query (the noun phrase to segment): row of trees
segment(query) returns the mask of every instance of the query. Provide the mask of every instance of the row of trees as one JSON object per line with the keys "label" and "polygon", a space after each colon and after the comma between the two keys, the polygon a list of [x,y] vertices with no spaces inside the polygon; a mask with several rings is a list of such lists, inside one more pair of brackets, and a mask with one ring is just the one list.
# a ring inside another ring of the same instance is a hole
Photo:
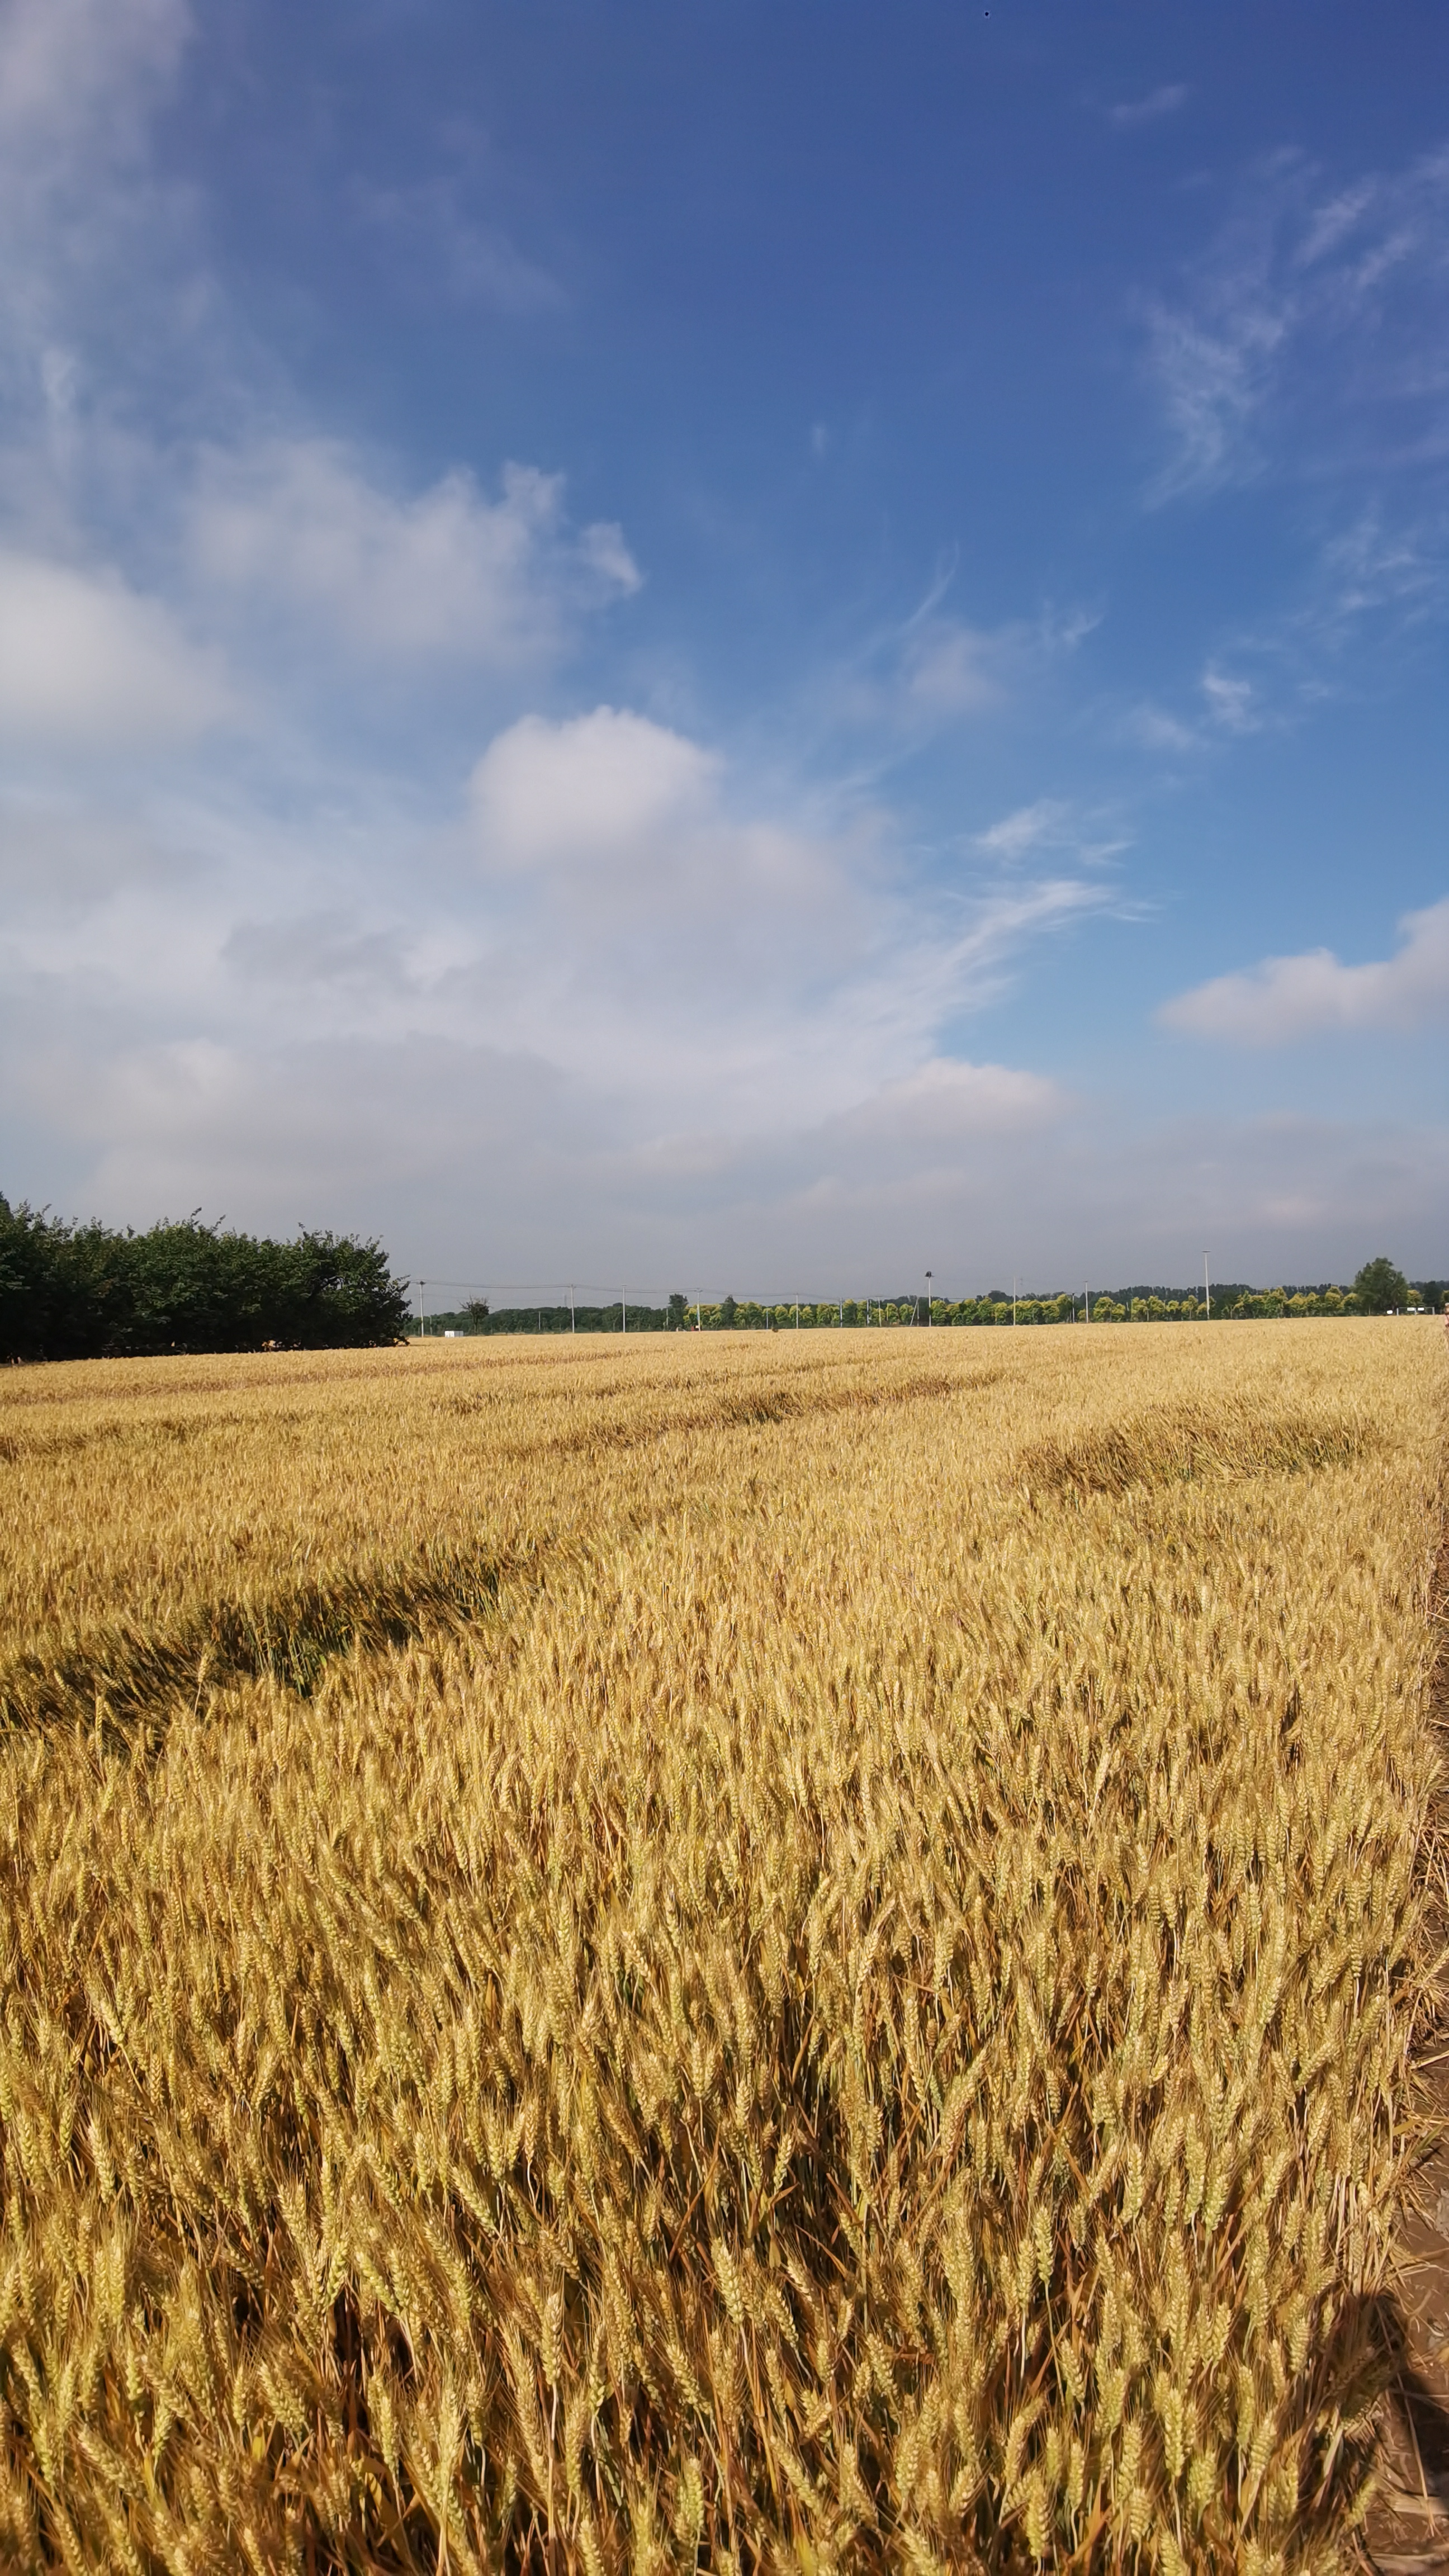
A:
{"label": "row of trees", "polygon": [[[406,1282],[393,1279],[379,1243],[303,1229],[291,1243],[258,1238],[192,1218],[138,1232],[67,1223],[0,1197],[0,1358],[9,1361],[253,1349],[380,1346],[400,1340],[411,1330]],[[676,1291],[665,1305],[547,1306],[491,1310],[486,1299],[429,1320],[430,1330],[493,1334],[918,1326],[1036,1325],[1083,1320],[1085,1299],[1072,1293],[1012,1299],[995,1289],[982,1298],[953,1301],[914,1297],[763,1304],[750,1300],[691,1301]],[[1213,1319],[1399,1312],[1444,1301],[1445,1282],[1425,1282],[1415,1291],[1385,1255],[1363,1266],[1350,1289],[1335,1286],[1255,1292],[1239,1282],[1213,1288]],[[1093,1296],[1092,1322],[1197,1320],[1206,1310],[1195,1294],[1143,1288]]]}
{"label": "row of trees", "polygon": [[291,1243],[261,1239],[192,1218],[122,1233],[95,1223],[74,1226],[0,1197],[0,1359],[10,1362],[267,1348],[365,1347],[396,1343],[408,1330],[407,1283],[391,1279],[387,1255],[376,1242],[304,1230]]}
{"label": "row of trees", "polygon": [[486,1299],[474,1299],[461,1309],[427,1315],[423,1328],[429,1337],[440,1335],[494,1335],[623,1332],[630,1333],[682,1329],[685,1301],[681,1294],[663,1308],[616,1299],[611,1305],[550,1304],[492,1309]]}
{"label": "row of trees", "polygon": [[[492,1334],[684,1330],[777,1330],[916,1325],[1038,1325],[1086,1320],[1086,1296],[1064,1291],[1049,1297],[1009,1297],[997,1288],[981,1298],[955,1301],[918,1297],[766,1303],[749,1300],[690,1301],[677,1291],[664,1307],[615,1303],[609,1307],[554,1305],[492,1310],[482,1298],[455,1313],[429,1318],[430,1331]],[[1091,1295],[1090,1320],[1095,1323],[1215,1320],[1401,1312],[1443,1303],[1446,1283],[1426,1282],[1414,1290],[1385,1255],[1362,1267],[1351,1288],[1334,1285],[1254,1291],[1244,1283],[1214,1284],[1210,1306],[1193,1293],[1142,1287]]]}

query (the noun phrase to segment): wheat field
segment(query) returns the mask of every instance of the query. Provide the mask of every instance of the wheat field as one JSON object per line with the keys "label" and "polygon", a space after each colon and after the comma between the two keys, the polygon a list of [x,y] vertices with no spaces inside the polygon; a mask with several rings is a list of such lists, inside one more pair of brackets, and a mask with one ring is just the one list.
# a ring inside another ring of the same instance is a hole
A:
{"label": "wheat field", "polygon": [[1412,2057],[1429,2008],[1436,1759],[1428,1694],[1448,1375],[1436,1326],[1398,1320],[1047,1331],[617,1339],[17,1369],[0,1386],[0,2191],[0,2560],[75,2570],[720,2569],[1334,2567],[1350,2548],[1378,2364],[1372,2320],[1416,2124]]}

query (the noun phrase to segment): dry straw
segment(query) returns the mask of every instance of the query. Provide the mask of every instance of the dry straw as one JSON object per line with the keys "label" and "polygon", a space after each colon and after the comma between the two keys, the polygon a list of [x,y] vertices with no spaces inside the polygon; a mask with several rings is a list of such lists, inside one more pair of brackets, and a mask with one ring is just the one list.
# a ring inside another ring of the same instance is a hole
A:
{"label": "dry straw", "polygon": [[18,1372],[0,1393],[0,1949],[0,2559],[76,2569],[735,2569],[1329,2566],[1361,2484],[1386,2238],[1412,2132],[1410,2057],[1427,1987],[1422,1861],[1436,1773],[1425,1693],[1443,1409],[1429,1335],[1402,1322],[1084,1332],[546,1345]]}

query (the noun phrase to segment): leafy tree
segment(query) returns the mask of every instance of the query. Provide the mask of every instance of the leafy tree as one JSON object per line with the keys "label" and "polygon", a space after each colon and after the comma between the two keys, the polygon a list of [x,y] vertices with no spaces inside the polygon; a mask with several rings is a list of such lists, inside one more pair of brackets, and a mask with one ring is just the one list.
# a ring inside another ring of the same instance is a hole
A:
{"label": "leafy tree", "polygon": [[1404,1276],[1387,1256],[1380,1255],[1365,1263],[1355,1277],[1352,1290],[1360,1312],[1368,1314],[1382,1314],[1403,1308],[1408,1303],[1408,1286]]}
{"label": "leafy tree", "polygon": [[407,1283],[393,1280],[379,1244],[324,1232],[302,1232],[294,1243],[278,1243],[203,1224],[196,1213],[185,1221],[122,1234],[93,1223],[78,1228],[0,1198],[0,1359],[35,1360],[287,1347],[356,1347],[389,1344],[402,1338],[407,1319]]}

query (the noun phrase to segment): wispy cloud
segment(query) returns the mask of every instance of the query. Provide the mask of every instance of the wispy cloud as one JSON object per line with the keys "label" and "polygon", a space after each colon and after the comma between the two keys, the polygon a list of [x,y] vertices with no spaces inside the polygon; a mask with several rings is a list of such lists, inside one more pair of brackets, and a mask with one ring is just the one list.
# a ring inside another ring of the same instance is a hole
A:
{"label": "wispy cloud", "polygon": [[1210,663],[1204,671],[1200,685],[1210,722],[1226,734],[1243,735],[1261,730],[1263,721],[1254,684],[1243,676],[1230,674]]}
{"label": "wispy cloud", "polygon": [[928,720],[985,714],[1001,705],[1007,693],[1011,665],[1019,658],[1020,638],[1016,635],[992,635],[944,617],[933,617],[909,636],[901,659],[904,700],[913,711]]}
{"label": "wispy cloud", "polygon": [[1160,1024],[1179,1032],[1253,1048],[1278,1046],[1328,1033],[1408,1028],[1449,1018],[1449,902],[1449,898],[1403,919],[1403,944],[1391,959],[1346,966],[1327,948],[1265,960],[1253,969],[1212,979],[1165,1004],[1157,1014]]}
{"label": "wispy cloud", "polygon": [[1169,431],[1170,450],[1149,495],[1158,504],[1272,470],[1321,473],[1330,461],[1344,468],[1386,459],[1442,463],[1446,452],[1444,404],[1449,385],[1444,326],[1449,318],[1449,152],[1436,152],[1397,172],[1375,173],[1330,191],[1302,156],[1282,153],[1252,176],[1227,224],[1176,299],[1156,302],[1148,316],[1151,367]]}
{"label": "wispy cloud", "polygon": [[857,752],[875,736],[887,763],[903,749],[1030,705],[1100,623],[1102,613],[1097,607],[1043,608],[1040,614],[986,626],[954,613],[946,605],[957,575],[954,561],[947,562],[909,616],[882,624],[866,635],[845,664],[832,671],[820,695],[818,721],[824,734],[847,728]]}
{"label": "wispy cloud", "polygon": [[1181,756],[1199,748],[1202,738],[1200,726],[1152,700],[1142,700],[1129,707],[1120,719],[1119,731],[1124,740],[1146,751]]}
{"label": "wispy cloud", "polygon": [[1070,831],[1071,808],[1060,799],[1042,798],[1005,816],[985,830],[973,836],[973,847],[987,855],[1014,863],[1041,846],[1061,847],[1073,837]]}
{"label": "wispy cloud", "polygon": [[567,300],[557,277],[521,250],[501,224],[476,219],[467,211],[461,179],[446,174],[404,187],[360,189],[358,203],[363,226],[377,238],[394,270],[415,296],[437,295],[456,303],[477,304],[514,317],[558,310]]}
{"label": "wispy cloud", "polygon": [[1108,121],[1119,130],[1132,130],[1159,122],[1177,113],[1184,105],[1190,93],[1185,83],[1167,83],[1159,86],[1139,98],[1117,101],[1108,110]]}

